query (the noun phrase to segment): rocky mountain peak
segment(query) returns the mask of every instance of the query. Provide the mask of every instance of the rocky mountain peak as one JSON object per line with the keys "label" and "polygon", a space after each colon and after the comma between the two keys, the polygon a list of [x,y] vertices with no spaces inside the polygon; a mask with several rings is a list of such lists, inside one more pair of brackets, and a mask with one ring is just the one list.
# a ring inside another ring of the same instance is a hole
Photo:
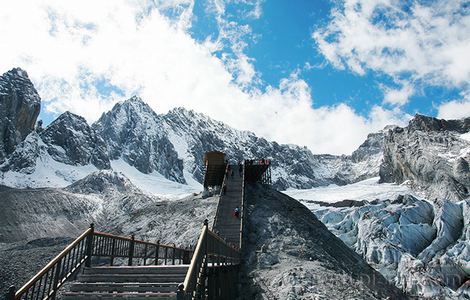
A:
{"label": "rocky mountain peak", "polygon": [[63,113],[56,119],[51,123],[51,126],[54,126],[54,124],[62,123],[63,124],[69,124],[72,126],[86,126],[88,125],[85,119],[84,118],[69,111],[67,111]]}
{"label": "rocky mountain peak", "polygon": [[48,145],[47,152],[57,161],[74,165],[86,165],[91,163],[100,169],[109,169],[110,167],[106,146],[104,142],[88,124],[84,118],[68,111],[62,114],[47,127],[40,135],[44,143]]}
{"label": "rocky mountain peak", "polygon": [[41,100],[37,92],[25,71],[19,68],[14,68],[0,76],[0,163],[4,160],[5,156],[12,153],[17,145],[25,139],[27,135],[33,131],[39,114]]}
{"label": "rocky mountain peak", "polygon": [[122,102],[116,104],[112,109],[116,111],[123,110],[129,113],[133,113],[146,114],[155,115],[155,113],[151,107],[138,96],[135,95],[130,98]]}
{"label": "rocky mountain peak", "polygon": [[140,98],[135,96],[125,101],[117,104],[108,112],[102,115],[100,119],[92,126],[106,141],[111,159],[117,159],[121,158],[129,164],[137,169],[141,172],[147,174],[157,171],[169,179],[182,183],[186,182],[183,175],[183,162],[179,159],[174,147],[169,140],[163,119],[151,109],[152,108]]}
{"label": "rocky mountain peak", "polygon": [[419,114],[416,114],[414,118],[410,120],[408,128],[411,130],[432,131],[455,131],[460,133],[464,133],[470,131],[470,118],[466,118],[458,120],[451,120],[439,119],[432,117]]}

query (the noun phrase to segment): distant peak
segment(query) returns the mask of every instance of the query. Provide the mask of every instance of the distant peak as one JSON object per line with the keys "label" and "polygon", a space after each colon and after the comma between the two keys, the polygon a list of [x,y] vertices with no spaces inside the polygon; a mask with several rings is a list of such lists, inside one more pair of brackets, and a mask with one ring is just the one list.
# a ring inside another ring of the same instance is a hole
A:
{"label": "distant peak", "polygon": [[130,102],[145,103],[139,96],[135,95],[132,96],[132,97],[127,100],[123,101],[126,102]]}
{"label": "distant peak", "polygon": [[153,111],[151,108],[143,99],[136,95],[135,95],[130,98],[122,102],[117,104],[117,107],[130,108],[130,107],[135,108],[139,108],[141,109]]}
{"label": "distant peak", "polygon": [[172,109],[167,113],[172,114],[184,115],[191,114],[193,115],[196,114],[193,110],[184,108],[185,107],[176,107]]}
{"label": "distant peak", "polygon": [[[69,111],[67,111],[63,113],[53,122],[54,123],[62,122],[87,123],[85,119],[83,117],[73,113]],[[52,126],[52,122],[51,124]]]}
{"label": "distant peak", "polygon": [[29,79],[28,75],[26,71],[18,67],[17,67],[10,70],[3,74],[4,75],[6,75],[10,77],[20,77],[27,78]]}

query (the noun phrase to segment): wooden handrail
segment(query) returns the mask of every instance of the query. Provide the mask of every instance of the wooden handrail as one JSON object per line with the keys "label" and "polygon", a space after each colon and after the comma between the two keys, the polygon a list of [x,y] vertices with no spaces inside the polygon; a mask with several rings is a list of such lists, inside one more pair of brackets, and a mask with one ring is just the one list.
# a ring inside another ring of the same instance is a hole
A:
{"label": "wooden handrail", "polygon": [[[133,258],[143,259],[144,265],[148,258],[155,260],[155,264],[159,264],[159,249],[166,249],[164,261],[166,265],[167,257],[172,264],[178,263],[189,263],[192,251],[184,248],[164,244],[148,242],[131,238],[119,236],[101,232],[95,232],[93,224],[84,232],[63,250],[16,292],[14,286],[10,287],[5,299],[12,300],[20,300],[23,296],[32,297],[35,299],[55,299],[55,295],[60,287],[77,271],[84,265],[90,268],[92,256],[109,256],[112,266],[114,257],[128,257],[130,266]],[[124,253],[114,253],[115,240],[126,241],[117,251],[124,251]],[[150,257],[147,256],[147,249],[149,245],[155,253]],[[168,250],[172,250],[169,258],[167,256]],[[142,250],[144,244],[145,250],[144,254],[140,253]],[[138,248],[140,252],[134,254]],[[139,244],[139,248],[134,247]],[[112,243],[113,246],[108,246]]]}
{"label": "wooden handrail", "polygon": [[18,290],[15,294],[15,298],[17,298],[24,294],[34,283],[36,283],[39,278],[47,272],[58,262],[72,249],[80,242],[84,239],[91,233],[93,232],[93,228],[89,228],[70,244],[62,251],[51,261],[32,278]]}
{"label": "wooden handrail", "polygon": [[194,251],[194,254],[191,260],[191,262],[183,284],[185,294],[186,293],[187,293],[191,290],[190,284],[191,280],[196,274],[199,270],[197,270],[197,260],[203,255],[203,251],[206,249],[202,249],[206,239],[207,232],[208,230],[206,225],[204,225],[203,229],[199,237],[198,242]]}
{"label": "wooden handrail", "polygon": [[245,175],[246,171],[245,164],[243,164],[243,168],[242,187],[241,203],[240,224],[240,239],[239,248],[242,249],[243,243],[243,231],[245,219]]}
{"label": "wooden handrail", "polygon": [[[179,287],[178,295],[177,299],[186,299],[191,298],[194,292],[199,292],[198,282],[202,283],[204,289],[205,281],[204,277],[200,278],[200,276],[206,276],[205,271],[207,267],[208,263],[216,263],[220,264],[220,261],[217,261],[218,258],[227,258],[224,261],[225,266],[239,263],[239,250],[226,243],[223,239],[213,232],[208,229],[208,222],[206,219],[205,221],[189,267],[183,283]],[[215,246],[219,242],[219,246],[209,249],[209,245]]]}
{"label": "wooden handrail", "polygon": [[226,182],[228,175],[229,162],[228,164],[227,162],[226,167],[224,173],[224,177],[219,195],[219,199],[218,203],[214,220],[212,227],[214,229],[217,222],[218,216],[219,215],[220,203],[221,197],[223,196],[224,188],[225,184],[226,186]]}
{"label": "wooden handrail", "polygon": [[188,251],[189,250],[184,248],[173,246],[175,245],[170,245],[158,243],[155,243],[136,239],[132,240],[132,238],[114,235],[112,234],[100,232],[95,232],[94,235],[107,237],[122,240],[129,241],[133,241],[136,243],[146,244],[148,245],[157,246],[165,248],[170,248],[180,250]]}

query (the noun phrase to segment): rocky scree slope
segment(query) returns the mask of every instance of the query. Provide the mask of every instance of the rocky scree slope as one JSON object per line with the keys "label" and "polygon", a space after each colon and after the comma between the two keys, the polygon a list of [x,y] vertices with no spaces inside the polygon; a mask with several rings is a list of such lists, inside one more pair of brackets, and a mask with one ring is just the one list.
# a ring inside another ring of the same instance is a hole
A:
{"label": "rocky scree slope", "polygon": [[273,190],[255,186],[247,186],[247,214],[248,218],[245,239],[245,262],[242,271],[244,275],[242,285],[253,287],[244,290],[246,299],[403,299],[407,297],[371,267],[357,254],[335,236],[302,204],[286,195]]}

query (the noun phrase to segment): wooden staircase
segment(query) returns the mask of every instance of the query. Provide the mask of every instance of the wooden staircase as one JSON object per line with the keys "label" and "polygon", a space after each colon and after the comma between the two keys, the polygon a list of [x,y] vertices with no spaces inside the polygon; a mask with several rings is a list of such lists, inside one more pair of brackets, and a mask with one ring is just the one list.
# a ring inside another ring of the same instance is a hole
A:
{"label": "wooden staircase", "polygon": [[[225,175],[225,164],[207,164],[205,186],[224,185],[217,209],[213,230],[209,230],[208,220],[205,220],[198,242],[194,250],[164,244],[138,240],[134,236],[126,237],[95,231],[93,224],[19,289],[14,286],[10,287],[5,295],[5,300],[40,299],[54,299],[58,296],[63,300],[84,299],[173,299],[184,300],[201,299],[207,295],[207,299],[235,299],[237,286],[237,276],[240,263],[240,252],[243,221],[244,187],[245,182],[253,182],[270,183],[269,160],[249,160],[244,163],[243,177],[239,175],[238,165],[230,165],[233,175]],[[109,260],[110,267],[91,267],[94,256]],[[79,272],[77,281],[71,283],[67,292],[59,294],[59,289],[72,278]],[[128,266],[113,266],[115,259],[127,261]],[[240,217],[234,217],[235,207],[240,208]],[[135,261],[139,261],[144,266],[132,266]]]}
{"label": "wooden staircase", "polygon": [[162,299],[176,299],[176,293],[178,289],[178,285],[184,281],[189,265],[166,265],[162,266],[135,266],[131,267],[125,266],[85,268],[82,274],[79,275],[78,281],[74,282],[70,287],[70,291],[66,292],[61,298],[65,300],[96,299],[153,299],[157,300]]}
{"label": "wooden staircase", "polygon": [[241,219],[234,216],[235,207],[239,207],[241,213],[242,206],[242,200],[243,178],[239,176],[238,165],[231,165],[230,167],[234,174],[232,177],[229,173],[225,180],[226,188],[226,192],[222,194],[219,201],[219,205],[216,218],[213,227],[214,231],[228,243],[238,248],[240,247],[240,239]]}

